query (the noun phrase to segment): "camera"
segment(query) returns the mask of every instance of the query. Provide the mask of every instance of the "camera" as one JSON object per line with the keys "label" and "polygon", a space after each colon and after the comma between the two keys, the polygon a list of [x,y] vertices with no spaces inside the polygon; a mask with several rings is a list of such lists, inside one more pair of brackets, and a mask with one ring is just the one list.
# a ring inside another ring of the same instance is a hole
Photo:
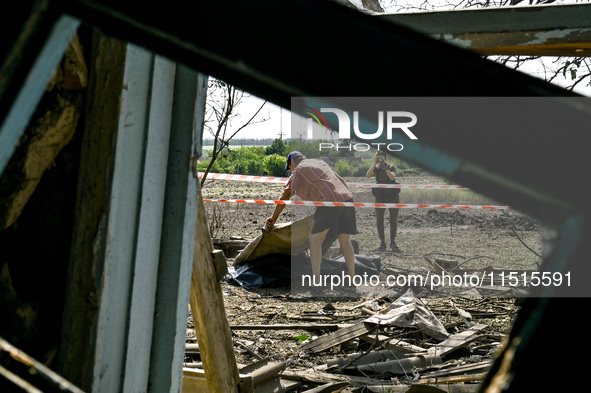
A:
{"label": "camera", "polygon": [[386,159],[382,156],[378,156],[377,158],[377,162],[379,163],[383,163],[385,160]]}

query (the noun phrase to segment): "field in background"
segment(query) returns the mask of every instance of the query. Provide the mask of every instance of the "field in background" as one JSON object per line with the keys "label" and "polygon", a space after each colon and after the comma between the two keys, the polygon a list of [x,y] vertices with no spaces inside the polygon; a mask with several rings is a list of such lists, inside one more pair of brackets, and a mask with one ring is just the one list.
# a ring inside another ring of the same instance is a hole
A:
{"label": "field in background", "polygon": [[[453,204],[476,205],[503,205],[492,199],[471,190],[441,189],[422,189],[401,189],[400,198],[401,203],[418,204],[416,203],[433,204]],[[397,179],[401,184],[414,185],[449,185],[453,184],[463,186],[438,176],[427,175],[425,176],[398,176]],[[350,182],[367,183],[375,184],[375,178],[355,177],[345,177],[346,181]],[[356,194],[361,194],[365,201],[370,201],[373,197],[371,191],[361,192],[352,187],[352,191]]]}

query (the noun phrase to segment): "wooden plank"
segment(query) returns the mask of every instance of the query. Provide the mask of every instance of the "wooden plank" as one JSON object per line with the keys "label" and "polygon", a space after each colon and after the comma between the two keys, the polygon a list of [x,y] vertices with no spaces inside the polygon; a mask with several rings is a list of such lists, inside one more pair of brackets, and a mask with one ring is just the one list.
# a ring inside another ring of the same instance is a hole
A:
{"label": "wooden plank", "polygon": [[452,335],[452,336],[433,347],[429,349],[429,352],[436,353],[440,356],[444,356],[462,347],[468,343],[478,338],[479,333],[488,326],[483,324],[478,324],[460,333]]}
{"label": "wooden plank", "polygon": [[[152,346],[146,344],[152,342],[159,267],[166,183],[168,142],[170,138],[170,114],[173,103],[173,84],[176,68],[174,63],[136,46],[128,45],[126,73],[126,91],[123,96],[125,105],[120,116],[120,135],[137,135],[137,142],[144,140],[141,150],[144,155],[137,173],[137,203],[141,208],[137,217],[136,237],[131,274],[131,281],[129,321],[123,390],[127,391],[143,387],[147,388]],[[129,144],[123,147],[121,156],[132,156],[128,152]],[[174,262],[166,259],[169,267],[173,268]],[[131,177],[122,181],[128,183],[135,181]],[[124,199],[118,195],[119,200]]]}
{"label": "wooden plank", "polygon": [[240,387],[239,389],[241,393],[272,393],[270,392],[277,393],[284,391],[278,374],[285,369],[286,365],[282,362],[274,362],[264,359],[253,364],[244,367],[239,370],[240,374]]}
{"label": "wooden plank", "polygon": [[434,378],[454,376],[467,374],[472,373],[479,373],[488,372],[493,364],[493,360],[489,361],[485,361],[473,364],[469,364],[451,367],[444,368],[440,370],[421,373],[421,378]]}
{"label": "wooden plank", "polygon": [[334,382],[347,382],[351,385],[356,386],[362,386],[384,384],[389,384],[391,381],[386,380],[340,374],[334,374],[312,370],[285,370],[280,374],[281,378],[305,381],[322,384]]}
{"label": "wooden plank", "polygon": [[[146,210],[142,205],[143,181],[143,168],[150,158],[145,155],[148,139],[146,123],[149,116],[148,98],[151,87],[151,71],[153,54],[128,44],[126,60],[124,64],[124,83],[127,87],[121,94],[112,172],[112,183],[109,192],[109,202],[104,233],[96,237],[104,243],[97,243],[104,255],[98,265],[102,271],[98,278],[100,282],[99,297],[99,307],[96,329],[96,350],[94,358],[92,392],[114,392],[130,385],[142,390],[147,387],[149,359],[145,355],[150,353],[148,345],[152,339],[153,308],[155,298],[151,291],[157,285],[148,283],[153,277],[144,282],[142,277],[135,277],[136,266],[149,272],[157,271],[158,261],[157,255],[145,261],[136,259],[138,248],[142,241],[152,242],[158,250],[160,234],[155,231],[139,234],[147,215],[154,219],[153,223],[159,227],[161,222],[157,211]],[[141,329],[135,329],[135,322],[140,323]],[[135,316],[143,316],[142,320],[137,320]]]}
{"label": "wooden plank", "polygon": [[335,331],[350,326],[350,324],[323,324],[306,323],[302,324],[279,324],[257,325],[230,325],[230,330],[324,330]]}
{"label": "wooden plank", "polygon": [[411,374],[413,369],[431,367],[441,365],[442,361],[439,355],[432,353],[416,354],[408,355],[394,351],[386,350],[373,351],[365,354],[356,353],[342,358],[327,360],[327,366],[337,366],[341,369],[344,368],[353,369],[359,371],[365,375],[372,373],[381,375],[384,374]]}
{"label": "wooden plank", "polygon": [[377,328],[374,326],[368,326],[363,321],[351,325],[342,329],[340,329],[335,332],[325,335],[302,346],[302,349],[316,353],[323,351],[350,340],[371,332]]}
{"label": "wooden plank", "polygon": [[339,368],[346,367],[355,367],[360,365],[380,363],[397,359],[404,359],[412,357],[419,357],[413,354],[410,355],[396,351],[390,350],[375,350],[367,353],[355,353],[339,358],[326,360],[327,369],[337,365]]}
{"label": "wooden plank", "polygon": [[251,365],[246,366],[240,369],[240,374],[247,375],[251,378],[254,385],[258,384],[277,375],[282,371],[285,370],[286,365],[282,362],[272,362],[266,359],[265,359]]}
{"label": "wooden plank", "polygon": [[87,392],[91,390],[96,336],[97,307],[100,294],[97,284],[97,267],[102,265],[100,251],[106,225],[105,214],[109,209],[109,190],[111,186],[112,170],[112,158],[116,147],[113,142],[116,137],[123,81],[123,65],[126,60],[126,43],[100,35],[94,35],[90,50],[95,54],[89,68],[96,70],[89,82],[88,101],[81,151],[82,159],[80,163],[73,235],[68,275],[69,279],[64,308],[64,327],[78,332],[67,340],[62,340],[59,352],[63,355],[58,372]]}
{"label": "wooden plank", "polygon": [[183,371],[182,389],[182,393],[208,393],[210,392],[204,370],[184,368]]}
{"label": "wooden plank", "polygon": [[374,385],[365,387],[365,391],[373,393],[382,393],[386,392],[391,393],[405,393],[409,392],[424,393],[433,393],[431,392],[439,393],[443,392],[448,393],[476,393],[480,392],[481,385],[476,383],[472,384],[447,384],[444,386],[438,387],[435,383],[431,388],[431,385],[416,385],[414,384],[410,386],[406,385]]}
{"label": "wooden plank", "polygon": [[[0,119],[0,175],[2,174],[35,110],[44,93],[46,87],[50,81],[56,68],[61,60],[80,24],[80,21],[68,16],[62,16],[50,30],[40,51],[32,64],[24,64],[23,67],[30,67],[29,73],[23,82],[6,116]],[[22,39],[21,44],[32,37],[18,37]]]}
{"label": "wooden plank", "polygon": [[426,368],[442,364],[441,356],[430,354],[426,354],[424,355],[420,355],[392,360],[359,365],[355,365],[355,369],[363,373],[374,373],[379,375],[382,374],[389,373],[401,375],[407,375],[411,374],[413,370]]}
{"label": "wooden plank", "polygon": [[305,384],[301,381],[282,379],[280,379],[280,381],[281,387],[284,392],[296,391],[295,390]]}
{"label": "wooden plank", "polygon": [[377,342],[381,345],[383,345],[386,349],[398,351],[404,353],[416,353],[427,352],[428,350],[419,346],[414,345],[399,339],[383,335],[374,335],[368,334],[360,337],[363,340],[370,343],[375,343],[377,337]]}
{"label": "wooden plank", "polygon": [[322,385],[302,392],[303,393],[334,393],[339,392],[346,388],[349,384],[346,382],[334,382],[325,384]]}
{"label": "wooden plank", "polygon": [[216,278],[219,282],[228,272],[227,262],[223,250],[214,250],[212,253],[212,257],[216,274]]}
{"label": "wooden plank", "polygon": [[[177,392],[181,389],[184,349],[186,338],[186,322],[190,291],[190,279],[195,248],[195,236],[197,217],[196,196],[199,182],[193,176],[190,169],[190,162],[200,142],[200,130],[195,128],[195,124],[201,124],[200,116],[205,106],[206,84],[207,77],[181,64],[176,64],[176,70],[172,110],[170,114],[170,140],[168,148],[168,161],[166,165],[166,192],[164,208],[158,276],[156,296],[154,326],[149,375],[149,386],[152,391],[165,392]],[[157,128],[157,124],[150,125]]]}
{"label": "wooden plank", "polygon": [[591,56],[591,27],[588,22],[591,17],[591,6],[587,4],[536,6],[520,7],[504,7],[416,13],[378,14],[376,17],[394,22],[424,33],[442,41],[487,55],[531,55],[554,56]]}
{"label": "wooden plank", "polygon": [[462,375],[446,377],[431,378],[425,379],[420,379],[413,382],[416,384],[451,384],[471,382],[481,381],[485,379],[488,373],[478,373],[476,374]]}
{"label": "wooden plank", "polygon": [[[7,377],[13,383],[17,384],[17,381],[22,381],[24,386],[18,386],[29,392],[34,392],[41,391],[36,388],[41,386],[46,391],[58,391],[66,393],[83,393],[83,391],[66,379],[18,348],[14,346],[4,339],[0,338],[0,375]],[[10,386],[15,387],[12,383]],[[7,387],[3,383],[2,386]]]}
{"label": "wooden plank", "polygon": [[4,230],[16,222],[22,211],[40,182],[44,173],[55,164],[55,159],[62,150],[71,140],[77,129],[79,119],[84,107],[84,98],[88,92],[84,88],[87,77],[85,61],[81,53],[81,46],[79,40],[75,36],[51,82],[54,90],[67,91],[67,96],[58,93],[54,99],[41,100],[30,122],[18,144],[11,160],[2,175],[4,192],[0,207],[0,230]]}
{"label": "wooden plank", "polygon": [[[391,384],[387,385],[376,385],[368,386],[364,387],[364,392],[381,393],[407,393],[412,386],[405,385],[394,385]],[[436,393],[441,393],[437,390],[435,390]],[[447,390],[446,393],[450,393]]]}
{"label": "wooden plank", "polygon": [[208,376],[207,380],[210,391],[217,392],[237,393],[240,379],[233,348],[231,333],[224,309],[221,287],[216,278],[216,273],[212,257],[213,247],[208,226],[206,214],[202,197],[199,190],[198,203],[198,215],[196,235],[196,242],[191,283],[190,305],[196,329],[197,338],[205,371]]}
{"label": "wooden plank", "polygon": [[185,354],[199,354],[200,352],[198,344],[186,344],[185,347]]}

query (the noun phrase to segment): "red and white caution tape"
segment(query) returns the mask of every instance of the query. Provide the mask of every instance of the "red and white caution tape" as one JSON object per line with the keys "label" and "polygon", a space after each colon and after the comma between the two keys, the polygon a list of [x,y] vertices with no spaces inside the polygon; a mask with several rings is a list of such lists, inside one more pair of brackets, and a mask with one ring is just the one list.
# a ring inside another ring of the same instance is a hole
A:
{"label": "red and white caution tape", "polygon": [[[211,179],[239,181],[255,182],[272,183],[287,183],[288,178],[276,177],[258,176],[246,175],[230,174],[212,173],[208,173],[206,179]],[[203,178],[203,173],[199,172],[199,178]]]}
{"label": "red and white caution tape", "polygon": [[468,190],[468,188],[462,186],[456,185],[422,185],[400,184],[387,184],[365,183],[347,183],[347,185],[351,187],[366,188],[390,188],[413,189],[447,189]]}
{"label": "red and white caution tape", "polygon": [[[447,189],[468,190],[468,188],[458,185],[422,185],[400,184],[384,184],[350,182],[346,184],[351,187],[362,188],[389,188],[412,189]],[[283,184],[287,183],[288,179],[289,178],[277,177],[257,176],[247,175],[227,174],[213,173],[208,173],[206,179],[211,179],[239,181],[253,182],[272,183],[278,183]],[[199,177],[203,178],[203,173],[199,173]]]}
{"label": "red and white caution tape", "polygon": [[316,201],[282,200],[267,200],[245,199],[204,199],[205,202],[219,202],[238,203],[261,204],[284,205],[291,205],[310,206],[317,207],[321,206],[330,207],[350,207],[373,208],[444,208],[467,209],[502,210],[509,209],[511,208],[508,206],[470,205],[432,204],[412,204],[390,203],[376,203],[354,202],[338,202]]}

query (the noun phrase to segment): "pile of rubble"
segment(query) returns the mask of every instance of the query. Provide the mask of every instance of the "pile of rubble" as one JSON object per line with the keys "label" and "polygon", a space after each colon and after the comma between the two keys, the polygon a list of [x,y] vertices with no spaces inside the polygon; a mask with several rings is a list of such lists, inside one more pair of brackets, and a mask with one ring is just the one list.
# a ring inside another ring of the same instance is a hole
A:
{"label": "pile of rubble", "polygon": [[[411,288],[392,301],[387,298],[360,301],[350,308],[362,312],[362,317],[344,323],[339,318],[339,309],[327,302],[317,314],[325,321],[334,318],[335,323],[278,323],[267,325],[231,325],[232,330],[305,331],[305,335],[289,336],[298,341],[299,356],[313,358],[322,355],[323,363],[308,368],[290,361],[282,361],[272,354],[272,347],[263,352],[235,341],[235,350],[252,356],[252,363],[239,369],[243,381],[250,381],[251,386],[244,391],[263,392],[304,392],[308,393],[329,392],[477,392],[493,361],[495,355],[503,346],[507,324],[515,315],[518,308],[511,298],[449,298],[425,299],[416,297]],[[187,367],[200,368],[197,351],[187,351]],[[501,319],[506,322],[502,327],[494,322]]]}

